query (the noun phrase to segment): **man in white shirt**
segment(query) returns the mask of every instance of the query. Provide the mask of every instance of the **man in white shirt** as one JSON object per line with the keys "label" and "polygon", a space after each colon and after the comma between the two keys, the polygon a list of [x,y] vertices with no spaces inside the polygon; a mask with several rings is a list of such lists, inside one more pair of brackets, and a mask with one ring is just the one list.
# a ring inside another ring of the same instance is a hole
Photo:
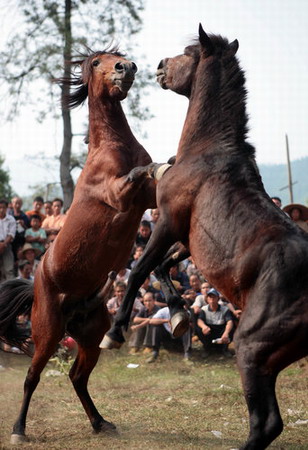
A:
{"label": "man in white shirt", "polygon": [[169,307],[163,307],[155,313],[149,322],[150,325],[154,325],[153,330],[153,352],[151,356],[146,362],[151,363],[153,362],[158,358],[159,350],[162,343],[165,347],[170,348],[182,346],[184,353],[184,360],[190,360],[191,344],[191,331],[190,329],[182,336],[178,338],[174,338],[172,334],[170,322],[170,314]]}
{"label": "man in white shirt", "polygon": [[16,221],[11,215],[7,214],[8,202],[4,199],[0,199],[0,282],[14,278],[14,258],[12,250],[11,245],[16,233]]}

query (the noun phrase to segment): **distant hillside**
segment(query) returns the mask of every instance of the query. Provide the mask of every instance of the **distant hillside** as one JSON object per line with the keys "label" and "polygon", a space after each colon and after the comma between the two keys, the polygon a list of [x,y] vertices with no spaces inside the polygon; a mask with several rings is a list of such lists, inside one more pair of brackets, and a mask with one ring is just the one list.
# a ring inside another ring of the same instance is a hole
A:
{"label": "distant hillside", "polygon": [[[290,203],[289,189],[279,190],[288,185],[288,173],[286,164],[268,165],[259,164],[259,168],[266,191],[271,196],[277,196],[281,198],[283,206]],[[294,184],[293,187],[293,197],[294,203],[300,203],[308,206],[308,157],[307,157],[291,162],[292,179]]]}

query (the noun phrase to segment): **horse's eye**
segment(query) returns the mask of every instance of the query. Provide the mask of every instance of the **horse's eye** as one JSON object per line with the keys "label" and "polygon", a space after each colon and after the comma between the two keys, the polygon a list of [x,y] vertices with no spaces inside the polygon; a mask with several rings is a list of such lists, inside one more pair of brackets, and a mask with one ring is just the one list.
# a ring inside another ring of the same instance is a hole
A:
{"label": "horse's eye", "polygon": [[101,63],[100,62],[99,60],[94,60],[92,64],[92,66],[96,67],[97,66]]}

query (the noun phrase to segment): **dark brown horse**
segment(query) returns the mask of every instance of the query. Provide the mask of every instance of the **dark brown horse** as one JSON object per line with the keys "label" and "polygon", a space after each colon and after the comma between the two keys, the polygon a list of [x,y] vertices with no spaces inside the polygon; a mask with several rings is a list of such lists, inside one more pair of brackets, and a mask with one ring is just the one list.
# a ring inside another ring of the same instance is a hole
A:
{"label": "dark brown horse", "polygon": [[[14,333],[15,316],[31,306],[32,336],[35,346],[35,352],[24,384],[24,398],[19,416],[14,426],[11,443],[16,443],[25,439],[26,415],[31,397],[38,383],[42,371],[66,331],[78,342],[78,355],[70,371],[70,378],[93,427],[96,432],[114,429],[114,425],[104,420],[95,407],[87,390],[88,378],[97,362],[100,353],[99,344],[110,325],[101,290],[106,285],[109,270],[118,272],[128,260],[142,215],[146,208],[155,207],[155,184],[142,168],[136,173],[129,172],[137,166],[145,166],[151,162],[150,157],[131,132],[120,103],[126,96],[134,80],[137,66],[115,51],[95,52],[79,63],[81,67],[81,75],[73,80],[59,80],[63,85],[68,83],[76,87],[68,100],[68,106],[73,107],[79,105],[88,97],[89,109],[89,148],[87,161],[78,181],[73,202],[69,210],[67,219],[58,236],[43,258],[35,277],[34,286],[21,280],[14,280],[2,285],[0,296],[0,334],[4,341],[17,343]],[[25,343],[20,342],[21,348],[26,349]]]}
{"label": "dark brown horse", "polygon": [[135,291],[150,271],[160,264],[167,250],[177,241],[181,241],[190,251],[197,266],[213,286],[232,302],[244,308],[235,337],[237,360],[250,417],[250,435],[243,449],[263,450],[281,433],[283,426],[275,393],[276,378],[281,370],[308,354],[308,235],[293,223],[271,200],[265,191],[255,163],[254,149],[246,140],[247,127],[245,77],[235,56],[238,48],[237,40],[231,43],[219,36],[208,36],[200,25],[198,42],[185,48],[184,54],[162,60],[158,69],[158,81],[164,89],[170,89],[189,98],[189,106],[174,166],[168,169],[157,185],[157,199],[160,217],[146,249],[133,271],[117,322],[108,335],[117,341],[120,331],[119,326],[127,323]]}

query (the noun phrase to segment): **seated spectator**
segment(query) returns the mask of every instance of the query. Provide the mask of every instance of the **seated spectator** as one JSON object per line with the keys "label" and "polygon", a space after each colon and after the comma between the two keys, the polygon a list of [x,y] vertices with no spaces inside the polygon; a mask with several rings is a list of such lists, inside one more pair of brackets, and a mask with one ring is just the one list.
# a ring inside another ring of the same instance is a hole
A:
{"label": "seated spectator", "polygon": [[179,270],[179,266],[178,264],[176,265],[171,267],[169,272],[171,280],[175,280],[175,281],[179,282],[179,286],[178,290],[179,290],[181,294],[186,290],[191,288],[190,284],[189,283],[189,279],[185,271],[181,271]]}
{"label": "seated spectator", "polygon": [[[233,324],[232,315],[229,309],[225,306],[219,305],[219,293],[212,287],[207,294],[207,305],[202,307],[197,322],[197,330],[198,336],[204,347],[204,358],[209,355],[211,350],[221,350],[226,357],[231,355],[228,350],[228,345],[230,341],[230,334],[233,328]],[[212,342],[217,339],[220,339],[220,345],[218,346]]]}
{"label": "seated spectator", "polygon": [[281,210],[282,207],[282,202],[280,198],[275,196],[273,197],[271,197],[272,202],[276,204]]}
{"label": "seated spectator", "polygon": [[189,278],[189,282],[191,289],[193,289],[197,295],[201,294],[201,282],[199,276],[196,274],[192,274]]}
{"label": "seated spectator", "polygon": [[127,268],[122,268],[118,273],[116,277],[116,281],[121,281],[127,284],[128,280],[131,270]]}
{"label": "seated spectator", "polygon": [[21,209],[23,203],[21,198],[15,195],[12,199],[12,214],[16,222],[16,232],[15,237],[12,243],[12,248],[14,256],[14,260],[17,261],[18,250],[24,245],[25,241],[25,232],[30,225],[30,222],[28,217]]}
{"label": "seated spectator", "polygon": [[158,357],[161,344],[163,344],[165,348],[172,350],[178,350],[180,346],[184,352],[184,359],[190,359],[191,345],[191,333],[190,329],[183,334],[183,336],[176,338],[173,337],[170,324],[170,312],[168,307],[164,307],[157,311],[150,320],[148,324],[153,325],[153,339],[152,343],[153,351],[151,357],[146,361],[149,363],[155,362]]}
{"label": "seated spectator", "polygon": [[34,280],[34,278],[32,274],[31,276],[32,269],[30,264],[28,260],[20,260],[18,264],[19,274],[21,274],[17,277],[21,279]]}
{"label": "seated spectator", "polygon": [[44,221],[42,223],[42,227],[46,232],[47,236],[51,233],[58,233],[63,226],[65,222],[67,216],[66,215],[61,213],[61,212],[63,205],[63,200],[58,198],[55,198],[52,202],[52,209],[53,213],[52,216],[50,216],[46,217]]}
{"label": "seated spectator", "polygon": [[41,226],[41,219],[39,215],[35,215],[31,216],[30,221],[31,228],[28,228],[25,233],[25,238],[26,242],[31,244],[33,248],[35,248],[39,250],[41,256],[45,251],[45,244],[47,240],[47,236],[45,231]]}
{"label": "seated spectator", "polygon": [[201,273],[196,266],[191,256],[184,261],[186,266],[186,272],[188,276],[189,277],[194,274],[198,275],[198,276],[201,281],[204,280],[204,279]]}
{"label": "seated spectator", "polygon": [[47,237],[47,239],[45,245],[45,250],[46,252],[48,248],[49,248],[56,238],[58,233],[56,232],[51,232]]}
{"label": "seated spectator", "polygon": [[155,303],[154,295],[150,292],[146,292],[143,297],[143,305],[139,311],[136,315],[133,320],[133,324],[131,327],[132,334],[129,341],[130,353],[131,354],[137,353],[142,347],[146,353],[152,350],[153,340],[152,332],[153,330],[153,326],[149,324],[151,317],[160,309]]}
{"label": "seated spectator", "polygon": [[183,300],[184,299],[186,304],[189,309],[191,308],[194,302],[196,297],[196,293],[194,289],[189,289],[185,291],[184,292],[182,295]]}
{"label": "seated spectator", "polygon": [[52,206],[52,202],[47,200],[47,201],[44,202],[44,212],[46,217],[51,216],[53,215]]}
{"label": "seated spectator", "polygon": [[8,202],[4,199],[0,199],[0,282],[14,278],[14,257],[11,244],[15,236],[16,232],[16,222],[12,215],[7,214]]}
{"label": "seated spectator", "polygon": [[[124,282],[120,281],[115,281],[114,284],[114,296],[110,299],[107,301],[107,305],[106,305],[109,313],[112,319],[112,321],[114,317],[121,305],[123,300],[126,288],[126,284]],[[141,301],[138,299],[136,299],[133,306],[132,314],[131,318],[133,318],[135,314],[137,314],[140,309],[141,309],[142,305]]]}
{"label": "seated spectator", "polygon": [[285,206],[283,209],[297,225],[305,231],[308,232],[308,209],[306,206],[299,204],[292,204]]}
{"label": "seated spectator", "polygon": [[142,220],[139,226],[138,232],[135,241],[136,245],[143,245],[143,247],[145,247],[150,238],[151,234],[151,226],[150,222],[146,220]]}
{"label": "seated spectator", "polygon": [[196,296],[194,303],[192,304],[192,308],[194,312],[194,314],[198,315],[200,312],[202,307],[206,305],[207,303],[206,299],[207,295],[207,294],[211,288],[211,285],[206,281],[204,281],[201,285],[201,294]]}
{"label": "seated spectator", "polygon": [[41,211],[44,201],[42,197],[40,196],[38,196],[34,198],[33,203],[33,209],[28,211],[26,211],[26,215],[28,216],[29,220],[32,215],[38,215],[41,217],[42,223],[46,216],[41,212]]}
{"label": "seated spectator", "polygon": [[26,280],[34,280],[34,278],[32,274],[31,276],[32,268],[30,264],[26,259],[22,259],[18,264],[19,276],[16,278],[23,278]]}
{"label": "seated spectator", "polygon": [[158,220],[160,215],[159,209],[157,208],[151,210],[151,219],[150,221],[151,231],[153,231]]}
{"label": "seated spectator", "polygon": [[133,258],[131,262],[130,263],[130,269],[133,269],[137,262],[141,256],[144,250],[144,245],[138,244],[140,245],[136,245],[134,250],[133,253]]}
{"label": "seated spectator", "polygon": [[[40,257],[40,251],[36,248],[35,248],[29,243],[25,243],[20,252],[21,256],[21,259],[26,260],[28,261],[31,267],[31,275],[35,277],[35,272],[39,264],[39,260],[35,258]],[[21,274],[19,271],[19,276],[21,276]]]}

